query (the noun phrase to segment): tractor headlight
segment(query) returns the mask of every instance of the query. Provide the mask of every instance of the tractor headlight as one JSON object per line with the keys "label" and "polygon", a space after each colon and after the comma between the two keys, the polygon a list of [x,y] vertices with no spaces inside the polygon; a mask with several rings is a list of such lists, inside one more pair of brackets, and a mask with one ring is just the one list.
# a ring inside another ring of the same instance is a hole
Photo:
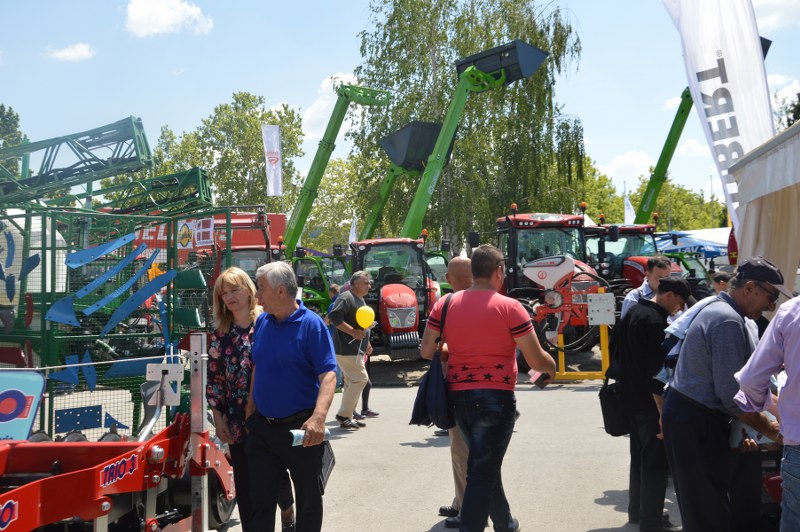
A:
{"label": "tractor headlight", "polygon": [[562,294],[554,290],[547,290],[544,295],[544,300],[546,305],[550,308],[554,309],[558,308],[562,306],[564,301]]}

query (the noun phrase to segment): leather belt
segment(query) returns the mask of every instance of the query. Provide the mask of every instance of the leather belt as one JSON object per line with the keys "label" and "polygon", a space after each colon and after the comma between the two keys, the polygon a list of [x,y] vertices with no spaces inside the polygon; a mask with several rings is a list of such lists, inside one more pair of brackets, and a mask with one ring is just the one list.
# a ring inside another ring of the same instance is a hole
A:
{"label": "leather belt", "polygon": [[272,425],[281,425],[290,424],[300,420],[305,420],[309,418],[313,413],[314,409],[306,409],[286,417],[281,418],[277,418],[264,416],[259,413],[261,417],[267,424]]}

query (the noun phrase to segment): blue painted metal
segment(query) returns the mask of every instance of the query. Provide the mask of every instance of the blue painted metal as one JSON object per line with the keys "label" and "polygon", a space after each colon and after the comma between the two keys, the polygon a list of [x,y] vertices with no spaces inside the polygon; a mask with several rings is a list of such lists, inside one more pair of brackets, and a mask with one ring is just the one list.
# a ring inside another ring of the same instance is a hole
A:
{"label": "blue painted metal", "polygon": [[92,392],[95,390],[97,381],[97,373],[92,361],[90,353],[87,348],[84,354],[82,361],[81,359],[82,364],[87,364],[81,366],[81,370],[83,374],[87,384],[88,389]]}
{"label": "blue painted metal", "polygon": [[58,410],[55,411],[55,433],[63,433],[75,430],[98,428],[102,427],[101,415],[102,411],[102,405],[96,405],[92,406]]}
{"label": "blue painted metal", "polygon": [[112,417],[109,413],[105,412],[103,427],[106,428],[128,429],[131,428]]}
{"label": "blue painted metal", "polygon": [[80,323],[75,315],[74,304],[75,295],[73,294],[65,297],[53,303],[46,313],[44,318],[49,321],[53,321],[79,327]]}
{"label": "blue painted metal", "polygon": [[64,382],[75,385],[79,384],[79,378],[78,369],[73,365],[77,364],[79,359],[77,355],[69,355],[65,357],[66,366],[69,366],[65,369],[57,372],[50,373],[47,375],[48,379]]}
{"label": "blue painted metal", "polygon": [[147,243],[142,243],[131,253],[125,257],[114,266],[106,271],[88,284],[77,291],[76,294],[77,298],[80,299],[91,293],[104,284],[112,277],[118,273],[134,261],[147,247]]}
{"label": "blue painted metal", "polygon": [[7,246],[7,252],[6,256],[5,267],[7,268],[11,267],[14,258],[15,252],[15,243],[12,235],[9,231],[3,234],[5,234]]}
{"label": "blue painted metal", "polygon": [[0,281],[5,281],[5,273],[4,269],[0,263]]}
{"label": "blue painted metal", "polygon": [[106,254],[111,252],[133,241],[135,235],[131,233],[115,240],[85,249],[70,253],[67,257],[65,262],[67,266],[73,269],[87,264]]}
{"label": "blue painted metal", "polygon": [[150,267],[159,253],[159,249],[155,249],[155,251],[142,267],[134,276],[112,292],[99,301],[83,310],[83,313],[88,316],[120,296],[130,288]]}
{"label": "blue painted metal", "polygon": [[29,273],[39,265],[40,261],[40,256],[38,253],[25,259],[23,262],[19,277],[20,277],[20,280],[24,279]]}
{"label": "blue painted metal", "polygon": [[101,337],[107,336],[110,331],[120,322],[129,315],[141,305],[150,297],[173,280],[176,274],[176,270],[171,270],[153,279],[132,295],[116,309],[104,327],[100,334]]}
{"label": "blue painted metal", "polygon": [[13,300],[16,293],[16,284],[14,275],[9,275],[5,277],[6,291],[6,295],[9,300]]}

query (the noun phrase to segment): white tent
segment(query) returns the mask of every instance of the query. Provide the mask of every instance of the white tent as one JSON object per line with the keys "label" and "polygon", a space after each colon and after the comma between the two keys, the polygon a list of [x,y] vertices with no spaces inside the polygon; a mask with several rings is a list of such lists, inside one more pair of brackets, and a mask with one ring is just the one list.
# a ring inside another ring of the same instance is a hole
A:
{"label": "white tent", "polygon": [[800,124],[795,124],[747,154],[728,169],[738,185],[740,203],[737,212],[740,225],[737,231],[739,256],[741,260],[754,255],[761,255],[776,264],[783,272],[787,289],[794,290],[795,273],[800,261],[800,185]]}

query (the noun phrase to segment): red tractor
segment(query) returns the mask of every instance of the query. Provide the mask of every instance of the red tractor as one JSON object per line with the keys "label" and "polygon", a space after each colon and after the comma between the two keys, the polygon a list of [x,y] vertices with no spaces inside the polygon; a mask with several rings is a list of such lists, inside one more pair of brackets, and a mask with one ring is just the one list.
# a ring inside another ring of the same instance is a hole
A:
{"label": "red tractor", "polygon": [[[582,351],[591,347],[597,341],[597,328],[589,326],[587,316],[587,295],[608,287],[608,283],[587,263],[584,236],[584,217],[580,215],[533,213],[518,213],[516,204],[512,204],[511,214],[497,219],[498,246],[506,258],[507,272],[505,294],[521,301],[529,310],[543,346],[552,350],[559,349],[556,342],[557,334],[562,333],[565,339],[564,351]],[[477,238],[475,234],[471,243],[475,246]]]}

